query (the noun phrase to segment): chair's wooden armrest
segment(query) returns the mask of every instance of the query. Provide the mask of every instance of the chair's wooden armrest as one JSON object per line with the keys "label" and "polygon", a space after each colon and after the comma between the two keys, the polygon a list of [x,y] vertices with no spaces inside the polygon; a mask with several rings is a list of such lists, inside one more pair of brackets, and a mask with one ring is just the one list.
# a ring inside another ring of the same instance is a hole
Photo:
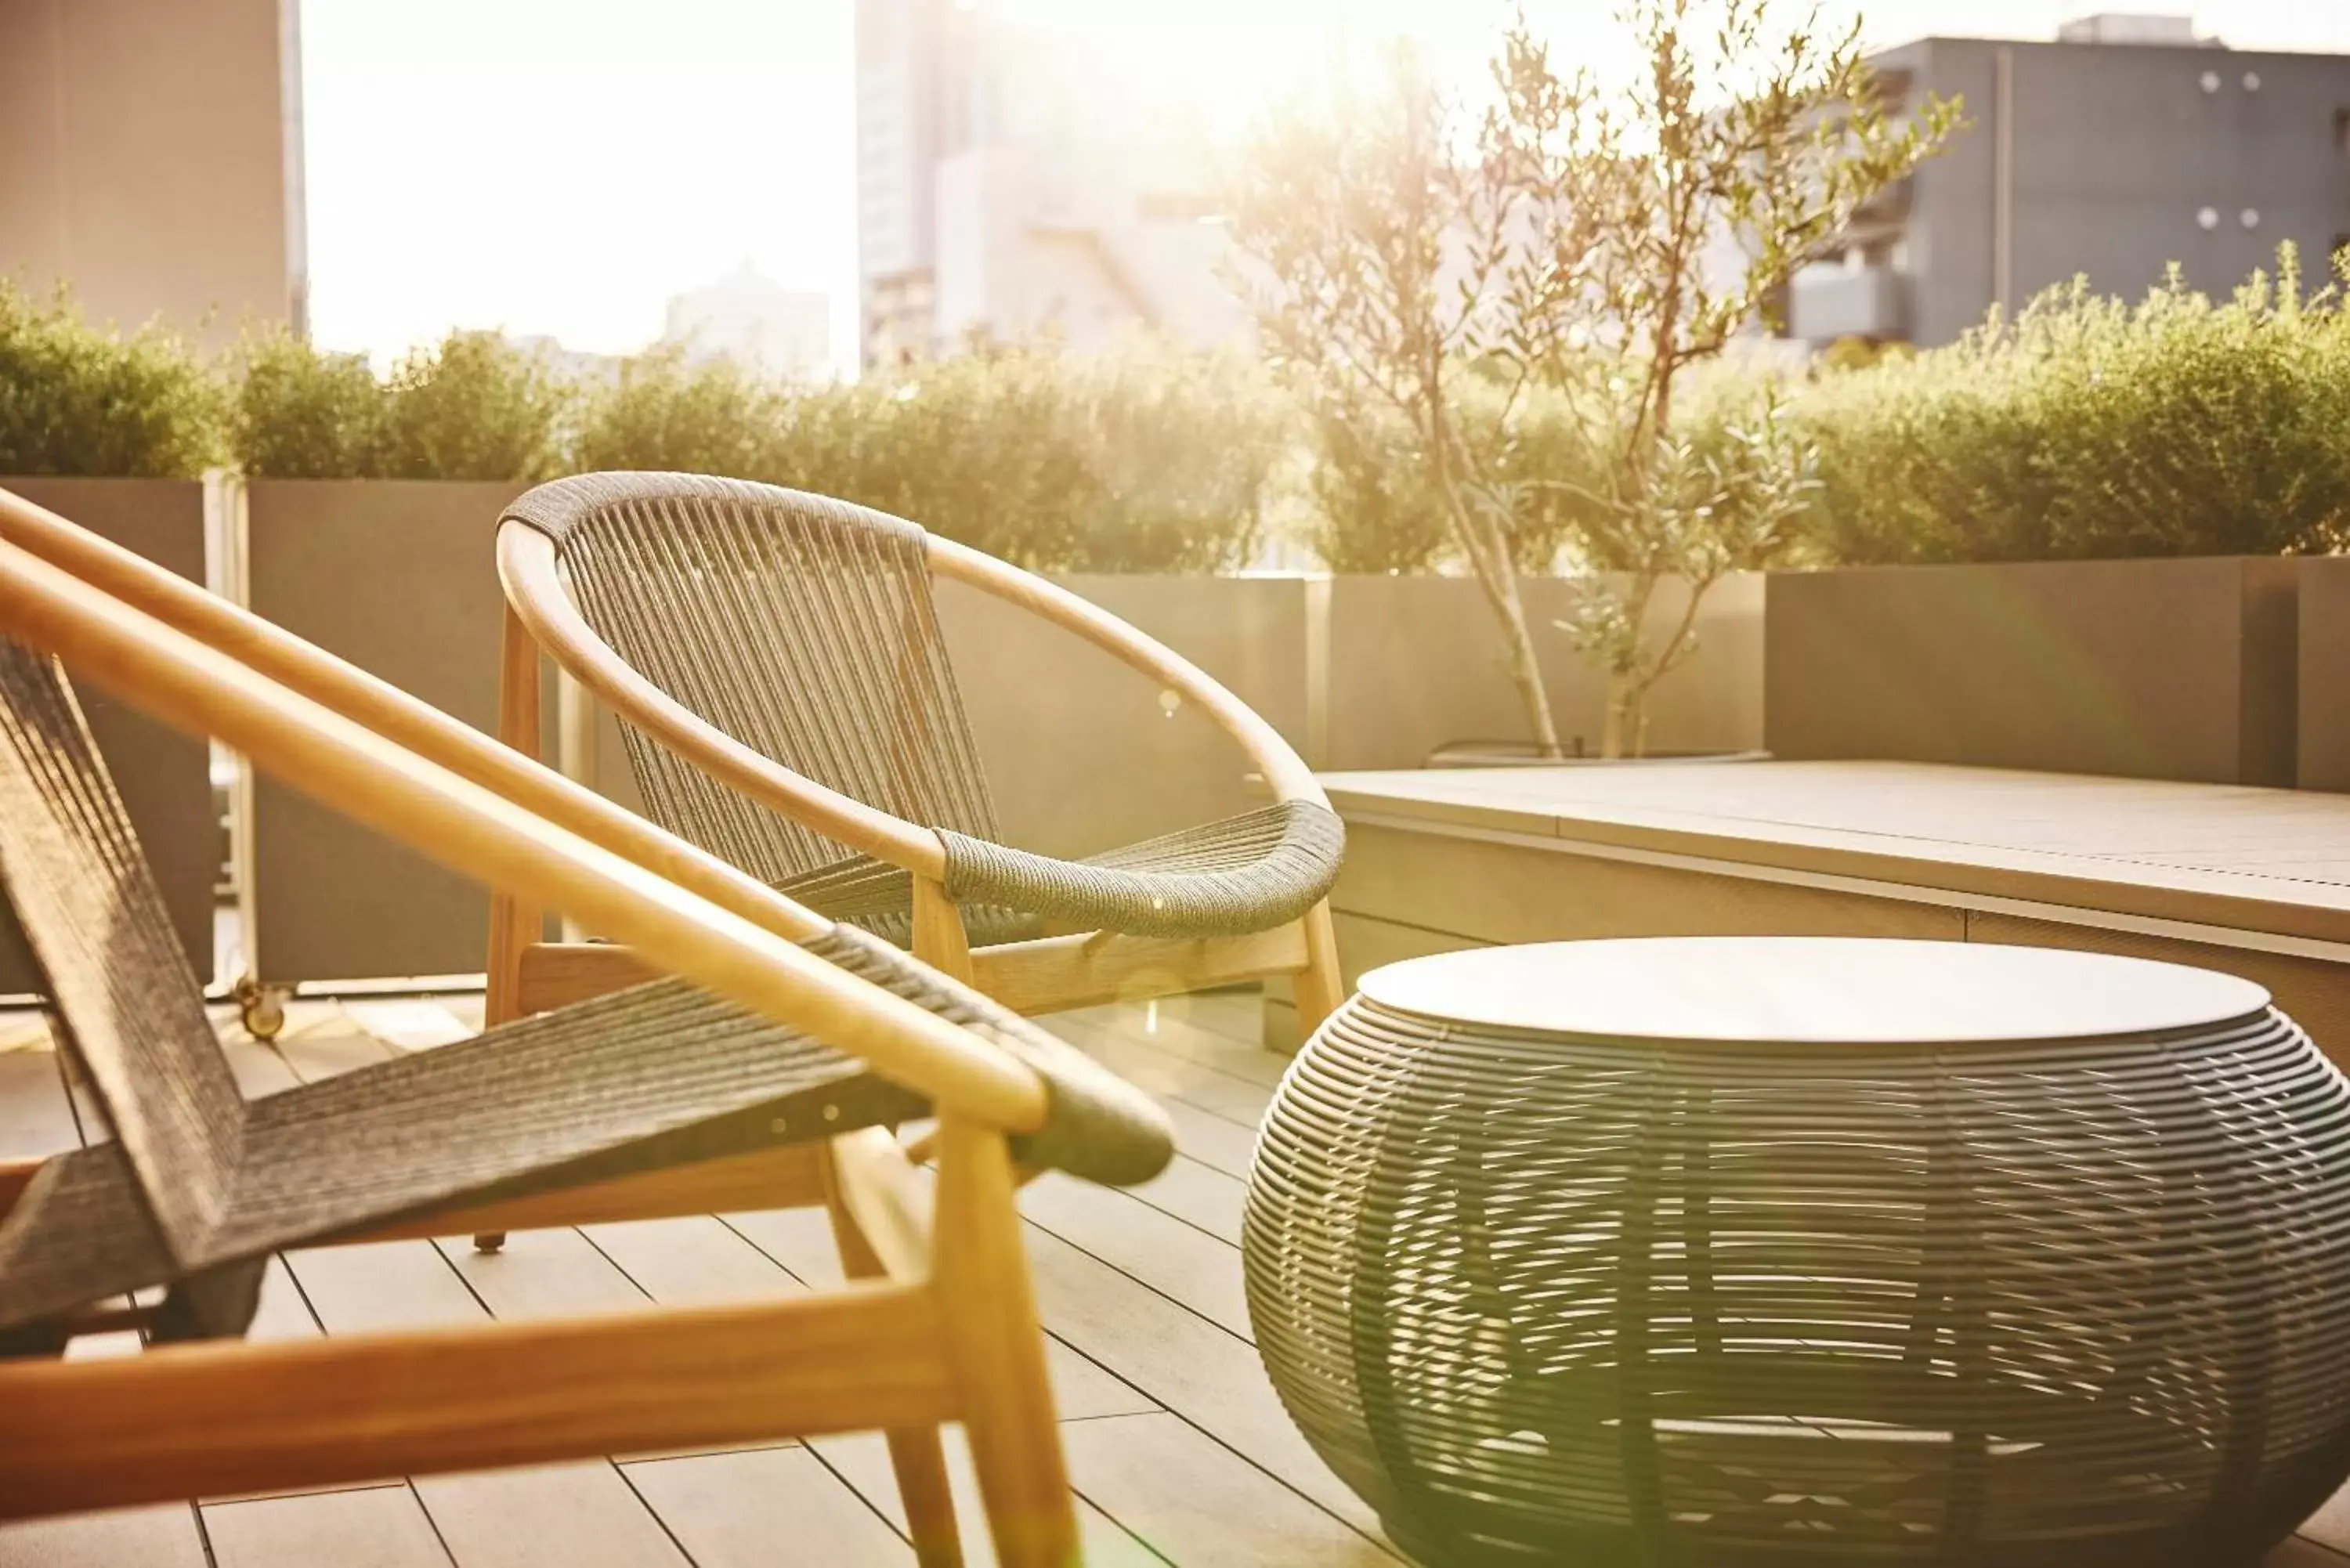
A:
{"label": "chair's wooden armrest", "polygon": [[[296,789],[463,874],[567,913],[635,948],[651,966],[685,976],[763,1015],[804,1031],[949,1108],[1009,1132],[1035,1132],[1045,1122],[1047,1093],[1036,1072],[920,1007],[847,972],[772,930],[718,906],[263,676],[233,657],[140,612],[17,546],[0,545],[0,629],[65,659],[81,677],[180,731],[219,737]],[[786,904],[816,929],[815,916]]]}

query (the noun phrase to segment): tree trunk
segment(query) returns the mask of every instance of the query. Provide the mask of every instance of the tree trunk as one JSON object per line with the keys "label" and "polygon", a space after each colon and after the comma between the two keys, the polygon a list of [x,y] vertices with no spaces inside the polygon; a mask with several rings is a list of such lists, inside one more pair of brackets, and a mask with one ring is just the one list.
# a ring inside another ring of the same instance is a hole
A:
{"label": "tree trunk", "polygon": [[1564,756],[1536,651],[1529,630],[1506,535],[1489,515],[1480,515],[1464,496],[1453,466],[1453,432],[1440,414],[1430,418],[1428,431],[1435,458],[1436,477],[1455,533],[1503,632],[1511,676],[1524,708],[1532,738],[1540,757],[1554,760]]}
{"label": "tree trunk", "polygon": [[1638,758],[1645,755],[1648,725],[1645,703],[1650,684],[1628,672],[1611,671],[1607,676],[1600,755],[1605,759]]}
{"label": "tree trunk", "polygon": [[1564,756],[1537,655],[1525,618],[1514,566],[1500,531],[1479,520],[1448,486],[1454,524],[1469,556],[1473,574],[1482,588],[1503,633],[1511,677],[1523,704],[1532,737],[1541,757],[1554,759]]}
{"label": "tree trunk", "polygon": [[1534,740],[1542,757],[1554,760],[1564,755],[1535,649],[1526,622],[1515,572],[1504,553],[1498,582],[1485,582],[1488,597],[1501,622],[1510,659],[1511,675],[1523,704]]}

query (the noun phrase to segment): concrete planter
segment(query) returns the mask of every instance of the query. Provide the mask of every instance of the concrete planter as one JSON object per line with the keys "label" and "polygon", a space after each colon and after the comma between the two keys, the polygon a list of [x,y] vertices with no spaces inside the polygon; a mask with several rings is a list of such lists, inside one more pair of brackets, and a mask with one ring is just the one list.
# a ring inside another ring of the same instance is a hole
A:
{"label": "concrete planter", "polygon": [[[148,855],[168,909],[197,976],[207,982],[213,974],[214,888],[223,862],[224,844],[211,782],[206,744],[151,720],[85,683],[77,690],[99,745]],[[0,484],[197,583],[205,581],[205,489],[199,481],[138,479],[27,477],[0,479]],[[41,983],[12,915],[0,907],[0,994],[39,990]]]}
{"label": "concrete planter", "polygon": [[[1523,709],[1510,679],[1501,631],[1477,584],[1459,577],[1340,576],[1328,583],[1326,753],[1310,758],[1331,771],[1419,767],[1442,748],[1468,742],[1503,746],[1530,738]],[[1743,573],[1719,583],[1700,607],[1697,651],[1655,688],[1649,701],[1649,751],[1660,753],[1736,752],[1759,746],[1762,729],[1762,577]],[[1587,754],[1597,751],[1605,708],[1605,682],[1551,623],[1568,613],[1573,587],[1562,578],[1526,578],[1520,587],[1562,742],[1572,753],[1579,737]],[[1651,610],[1650,627],[1659,631],[1682,611],[1681,589],[1669,583]]]}
{"label": "concrete planter", "polygon": [[[1490,614],[1472,582],[1451,579],[1086,576],[1063,579],[1074,590],[1159,638],[1232,688],[1318,766],[1415,765],[1450,739],[1522,733]],[[1263,797],[1240,752],[1203,716],[1072,635],[956,585],[941,585],[940,612],[1008,838],[1043,852],[1075,856],[1244,810]],[[253,609],[486,732],[494,725],[502,600],[492,563],[495,518],[518,486],[431,483],[259,481],[249,487],[246,558]],[[483,964],[487,897],[466,879],[380,839],[284,787],[263,781],[255,792],[255,944],[259,977],[274,982],[471,972]],[[1739,750],[1760,736],[1761,583],[1751,577],[1723,585],[1706,607],[1703,650],[1659,691],[1651,740],[1664,750]],[[1565,609],[1565,584],[1529,581],[1529,608],[1542,629],[1563,723],[1597,734],[1599,687],[1547,623]],[[583,774],[618,802],[640,810],[616,721],[598,711]],[[548,701],[545,755],[553,758],[556,702]]]}
{"label": "concrete planter", "polygon": [[2297,575],[2302,563],[2269,558],[2213,558],[1846,569],[1772,575],[1765,615],[1765,747],[1780,759],[1877,758],[2205,782],[2289,786],[2295,783]]}
{"label": "concrete planter", "polygon": [[2302,788],[2350,793],[2350,558],[2311,558],[2296,562],[2299,582],[2297,780]]}
{"label": "concrete planter", "polygon": [[[510,483],[266,480],[251,483],[247,499],[249,603],[253,611],[485,732],[494,730],[503,597],[494,566],[493,540],[501,509],[523,487]],[[260,977],[274,981],[479,972],[486,952],[487,894],[475,881],[442,867],[265,776],[256,780],[253,826],[254,960]]]}

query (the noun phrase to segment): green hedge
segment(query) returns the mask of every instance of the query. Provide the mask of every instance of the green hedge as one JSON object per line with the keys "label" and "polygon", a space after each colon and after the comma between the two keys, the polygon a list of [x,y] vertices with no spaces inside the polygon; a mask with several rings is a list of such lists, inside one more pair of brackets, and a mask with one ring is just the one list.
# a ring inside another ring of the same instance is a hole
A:
{"label": "green hedge", "polygon": [[[324,353],[281,331],[209,365],[158,327],[124,333],[87,325],[64,296],[35,297],[0,279],[0,473],[190,476],[225,462],[256,476],[531,480],[590,468],[674,468],[770,480],[872,504],[1023,565],[1067,570],[1186,571],[1245,566],[1271,534],[1289,537],[1335,571],[1414,572],[1440,568],[1452,546],[1399,421],[1367,409],[1296,408],[1257,367],[1237,357],[1150,350],[1094,359],[1040,350],[991,350],[847,385],[795,388],[660,350],[627,361],[612,378],[575,383],[494,333],[454,333],[380,378],[359,358]],[[1826,355],[1783,388],[1789,418],[1819,449],[1819,483],[1803,545],[1824,562],[1914,562],[2338,550],[2350,546],[2350,327],[2339,286],[2305,293],[2288,249],[2276,271],[2215,302],[2173,280],[2133,306],[2064,288],[1938,351]],[[1503,443],[1522,566],[1548,570],[1592,483],[1593,442],[1554,399],[1524,399],[1502,429],[1498,399],[1471,397],[1465,424],[1472,439]],[[1725,367],[1681,402],[1682,429],[1702,442],[1760,388],[1755,376]]]}
{"label": "green hedge", "polygon": [[1227,357],[1149,353],[1087,359],[1035,350],[991,350],[837,387],[795,389],[758,383],[726,361],[696,367],[668,352],[631,361],[612,385],[588,396],[574,450],[577,468],[688,469],[758,479],[842,497],[909,517],[941,534],[1029,566],[1080,570],[1182,571],[1244,566],[1260,538],[1277,471],[1292,441],[1287,410],[1252,366]]}
{"label": "green hedge", "polygon": [[567,421],[578,391],[551,373],[541,356],[525,352],[493,332],[453,332],[434,348],[414,351],[380,381],[359,357],[323,352],[282,330],[247,344],[238,366],[231,447],[242,469],[253,477],[538,480],[567,471]]}
{"label": "green hedge", "polygon": [[1794,411],[1820,447],[1820,481],[1809,530],[1814,552],[1831,562],[1927,562],[2339,551],[2350,537],[2350,322],[2337,288],[2305,296],[2289,248],[2275,276],[2256,275],[2227,300],[2212,301],[2173,279],[2134,306],[2095,297],[2079,285],[2043,296],[2009,325],[1994,319],[1957,345],[1819,378],[1798,392]]}
{"label": "green hedge", "polygon": [[671,468],[762,479],[862,501],[1029,566],[1080,570],[1187,571],[1240,567],[1253,558],[1296,436],[1295,414],[1254,366],[1235,357],[1149,351],[1091,359],[1038,350],[993,350],[858,383],[802,388],[765,382],[724,361],[697,366],[665,349],[624,361],[609,379],[569,380],[496,333],[456,332],[379,377],[359,356],[324,352],[283,329],[253,336],[214,365],[156,328],[123,336],[88,326],[64,296],[38,302],[0,281],[0,472],[191,476],[226,462],[255,478],[380,478],[527,481],[595,468]]}
{"label": "green hedge", "polygon": [[151,326],[128,335],[87,325],[63,292],[41,300],[0,276],[0,474],[194,477],[222,458],[223,399],[218,383],[174,337]]}

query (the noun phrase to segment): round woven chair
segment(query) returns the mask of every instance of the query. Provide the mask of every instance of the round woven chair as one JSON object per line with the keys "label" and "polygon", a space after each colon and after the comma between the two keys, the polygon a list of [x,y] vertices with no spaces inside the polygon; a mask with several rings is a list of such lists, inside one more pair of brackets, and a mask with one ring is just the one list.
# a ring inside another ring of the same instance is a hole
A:
{"label": "round woven chair", "polygon": [[1305,1436],[1415,1557],[1437,1564],[1950,1565],[1992,1568],[2249,1568],[2350,1475],[2350,1085],[2256,985],[2221,975],[2105,955],[1926,942],[1712,939],[1572,943],[1445,955],[1377,970],[1305,1047],[1268,1114],[1249,1193],[1243,1243],[1250,1308],[1265,1366]]}
{"label": "round woven chair", "polygon": [[[538,656],[543,651],[616,712],[647,816],[826,916],[868,927],[1025,1013],[1284,974],[1295,977],[1301,1023],[1310,1030],[1341,1000],[1326,895],[1339,869],[1344,829],[1311,771],[1273,727],[1206,673],[1132,627],[1048,581],[870,508],[764,484],[689,474],[613,472],[538,485],[510,504],[500,523],[497,563],[509,604],[500,738],[534,755],[539,741]],[[933,578],[955,581],[1063,628],[1145,676],[1147,701],[1191,704],[1224,731],[1273,797],[1268,805],[1073,862],[1005,845],[932,600]],[[535,962],[536,911],[501,909],[520,963]],[[491,1012],[499,1014],[511,984],[492,967]]]}

